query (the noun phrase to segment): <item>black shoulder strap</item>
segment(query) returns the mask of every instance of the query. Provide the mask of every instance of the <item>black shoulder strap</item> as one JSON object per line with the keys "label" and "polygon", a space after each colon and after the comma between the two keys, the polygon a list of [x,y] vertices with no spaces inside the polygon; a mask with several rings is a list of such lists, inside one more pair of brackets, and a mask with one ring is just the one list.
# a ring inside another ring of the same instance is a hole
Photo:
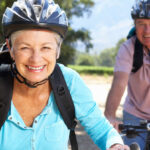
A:
{"label": "black shoulder strap", "polygon": [[[50,77],[50,81],[53,90],[56,103],[64,121],[67,126],[71,131],[70,132],[70,141],[72,149],[73,150],[78,150],[78,147],[75,132],[74,130],[77,123],[75,119],[75,111],[73,102],[69,91],[65,81],[62,73],[58,65],[57,64],[54,70],[54,71]],[[13,85],[13,76],[11,72],[10,65],[1,65],[0,68],[0,130],[7,117],[10,106],[11,101],[12,97]]]}
{"label": "black shoulder strap", "polygon": [[0,51],[0,65],[3,64],[8,64],[6,65],[13,63],[13,59],[12,61],[9,51],[10,50],[6,50],[4,51]]}
{"label": "black shoulder strap", "polygon": [[9,110],[12,97],[13,85],[13,77],[11,73],[10,66],[11,65],[1,65],[0,68],[0,130],[2,126],[7,118],[8,112]]}
{"label": "black shoulder strap", "polygon": [[140,41],[136,38],[135,43],[134,53],[133,57],[133,61],[132,72],[135,73],[137,72],[139,68],[143,65],[143,46]]}
{"label": "black shoulder strap", "polygon": [[[135,73],[137,72],[139,68],[143,65],[143,46],[140,41],[136,38],[134,48],[133,63],[132,68],[132,72]],[[136,31],[135,27],[132,27],[127,36],[127,40],[128,39],[136,35]]]}
{"label": "black shoulder strap", "polygon": [[72,149],[73,150],[78,150],[77,140],[76,139],[75,132],[74,130],[77,123],[75,119],[75,110],[73,102],[69,91],[65,81],[64,78],[64,77],[58,65],[56,64],[54,71],[50,77],[50,81],[53,91],[56,103],[64,121],[67,126],[71,131],[70,132],[70,141]]}

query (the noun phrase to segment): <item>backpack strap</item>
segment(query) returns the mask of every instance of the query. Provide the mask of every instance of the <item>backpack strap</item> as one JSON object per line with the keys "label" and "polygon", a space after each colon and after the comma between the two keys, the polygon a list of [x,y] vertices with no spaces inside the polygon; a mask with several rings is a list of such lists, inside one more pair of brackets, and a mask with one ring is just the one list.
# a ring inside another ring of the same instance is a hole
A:
{"label": "backpack strap", "polygon": [[[78,146],[75,133],[75,127],[77,123],[75,119],[75,110],[73,102],[69,91],[65,81],[62,73],[58,65],[56,64],[54,71],[50,77],[50,80],[49,78],[53,90],[56,103],[64,121],[67,126],[71,131],[70,132],[70,141],[72,149],[73,150],[78,150]],[[12,76],[10,65],[1,65],[0,68],[0,130],[2,126],[7,118],[11,102],[13,90],[13,74]]]}
{"label": "backpack strap", "polygon": [[3,50],[5,51],[0,51],[0,65],[3,64],[9,64],[13,63],[13,59],[12,61],[9,51],[10,50]]}
{"label": "backpack strap", "polygon": [[139,68],[143,65],[143,46],[140,41],[136,38],[135,43],[134,51],[133,60],[132,72],[135,73],[137,72]]}
{"label": "backpack strap", "polygon": [[[132,67],[132,71],[130,72],[136,73],[140,68],[143,64],[143,46],[140,41],[139,41],[137,37],[136,38],[134,48],[133,63]],[[127,39],[129,39],[134,36],[136,35],[136,31],[135,27],[132,27],[127,36]]]}
{"label": "backpack strap", "polygon": [[0,130],[2,126],[7,118],[7,117],[9,110],[11,102],[12,97],[13,85],[13,77],[11,72],[10,65],[1,65],[0,68]]}
{"label": "backpack strap", "polygon": [[136,31],[135,27],[132,27],[129,32],[127,36],[127,40],[128,39],[136,35]]}
{"label": "backpack strap", "polygon": [[72,149],[73,150],[78,150],[78,147],[75,132],[75,127],[77,123],[75,119],[75,110],[73,102],[69,91],[65,81],[64,77],[58,64],[56,64],[55,68],[51,76],[50,77],[50,81],[54,95],[55,99],[57,105],[61,115],[66,125],[70,131],[70,141]]}

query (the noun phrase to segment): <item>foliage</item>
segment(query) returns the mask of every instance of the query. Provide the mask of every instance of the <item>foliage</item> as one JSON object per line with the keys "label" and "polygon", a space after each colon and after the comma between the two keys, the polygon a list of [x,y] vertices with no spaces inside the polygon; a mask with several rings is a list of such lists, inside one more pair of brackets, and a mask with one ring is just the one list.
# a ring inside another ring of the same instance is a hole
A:
{"label": "foliage", "polygon": [[55,0],[55,2],[59,4],[61,8],[63,8],[64,9],[66,13],[68,18],[71,19],[72,19],[73,15],[74,16],[80,17],[83,16],[85,12],[90,13],[90,9],[94,4],[95,3],[91,0]]}
{"label": "foliage", "polygon": [[68,65],[68,67],[72,68],[72,69],[77,71],[78,73],[83,74],[91,74],[106,75],[112,75],[113,73],[113,67],[107,67],[93,66],[84,66],[72,65]]}
{"label": "foliage", "polygon": [[107,49],[103,50],[100,54],[100,57],[99,62],[101,66],[106,66],[110,67],[114,65],[114,54],[115,48],[109,48],[111,49]]}
{"label": "foliage", "polygon": [[83,13],[90,13],[90,9],[94,4],[93,0],[64,0],[66,1],[59,0],[55,0],[55,2],[59,4],[65,11],[69,20],[69,25],[70,25],[67,36],[66,37],[62,46],[61,53],[61,55],[58,61],[66,65],[67,63],[71,64],[75,61],[74,60],[76,49],[76,42],[80,40],[80,41],[84,43],[86,48],[86,51],[89,51],[90,48],[92,48],[92,44],[90,41],[91,39],[89,31],[83,28],[82,28],[78,30],[74,30],[71,26],[71,20],[73,16],[81,17],[85,14]]}
{"label": "foliage", "polygon": [[[92,47],[91,39],[89,31],[83,28],[79,29],[80,30],[75,30],[71,27],[72,19],[74,16],[81,17],[86,13],[90,13],[90,9],[94,4],[93,0],[55,0],[55,2],[59,4],[61,8],[63,8],[65,11],[69,20],[69,30],[65,40],[62,46],[62,51],[60,59],[58,61],[62,63],[67,64],[72,62],[75,54],[76,48],[76,42],[80,40],[80,41],[84,43],[86,47],[87,52]],[[2,20],[2,16],[6,6],[8,6],[10,7],[15,0],[0,0],[0,20]],[[2,35],[2,29],[0,24],[0,43],[4,42],[4,39]]]}
{"label": "foliage", "polygon": [[120,47],[122,43],[126,41],[126,38],[123,38],[119,40],[116,45],[114,52],[114,56],[115,58],[117,54]]}
{"label": "foliage", "polygon": [[[8,7],[11,6],[14,0],[0,0],[0,20],[2,20],[3,13],[6,7],[7,5]],[[1,44],[4,40],[4,38],[2,33],[2,29],[1,22],[0,23],[0,42]]]}
{"label": "foliage", "polygon": [[99,60],[99,65],[104,66],[113,67],[115,63],[115,58],[121,45],[121,44],[127,39],[124,38],[120,39],[117,43],[115,47],[107,49],[105,49],[100,53]]}
{"label": "foliage", "polygon": [[74,30],[70,27],[67,35],[66,38],[63,43],[61,50],[61,54],[59,59],[58,62],[63,62],[64,65],[65,63],[65,65],[69,63],[69,64],[73,64],[74,62],[76,50],[75,47],[76,47],[76,43],[78,40],[83,41],[86,47],[87,52],[91,47],[92,49],[92,44],[90,42],[91,39],[89,35],[89,31],[85,29],[76,31]]}
{"label": "foliage", "polygon": [[76,56],[75,64],[78,65],[93,66],[95,65],[94,57],[91,55],[87,53],[79,53],[78,51],[78,54]]}

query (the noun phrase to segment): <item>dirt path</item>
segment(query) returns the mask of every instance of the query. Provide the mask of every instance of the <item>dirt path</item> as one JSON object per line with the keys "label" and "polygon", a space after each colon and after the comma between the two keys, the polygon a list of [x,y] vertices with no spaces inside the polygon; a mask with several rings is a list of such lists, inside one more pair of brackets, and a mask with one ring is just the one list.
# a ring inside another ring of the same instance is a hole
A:
{"label": "dirt path", "polygon": [[[101,110],[104,111],[105,104],[107,96],[108,93],[111,86],[112,80],[112,75],[111,77],[93,76],[85,76],[81,75],[82,78],[85,82],[91,91],[92,91],[94,99],[100,107]],[[77,139],[78,140],[79,150],[99,150],[95,144],[94,144],[90,138],[83,129],[83,128],[79,123],[76,129]],[[123,104],[126,92],[125,93],[122,99],[121,104],[119,107],[117,111],[117,115],[120,119],[122,116],[122,104]],[[70,147],[69,150],[71,150]]]}
{"label": "dirt path", "polygon": [[[104,111],[105,104],[106,102],[107,96],[111,87],[111,85],[113,78],[112,76],[85,76],[81,75],[82,79],[84,80],[86,84],[92,92],[94,99],[98,105],[99,105],[101,110]],[[117,111],[117,116],[120,117],[121,117],[122,113],[121,114],[122,108],[122,106],[124,102],[126,94],[126,90],[122,98],[121,103]]]}

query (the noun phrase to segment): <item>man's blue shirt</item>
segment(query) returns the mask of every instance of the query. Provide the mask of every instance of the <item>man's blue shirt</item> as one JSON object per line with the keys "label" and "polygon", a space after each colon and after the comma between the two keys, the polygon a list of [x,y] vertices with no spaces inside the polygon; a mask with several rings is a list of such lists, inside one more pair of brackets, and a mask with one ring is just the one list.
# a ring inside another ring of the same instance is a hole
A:
{"label": "man's blue shirt", "polygon": [[[68,150],[68,145],[69,131],[64,122],[60,114],[56,104],[54,98],[53,92],[51,92],[47,106],[43,109],[42,113],[35,118],[32,127],[27,127],[11,101],[11,106],[8,115],[7,119],[2,127],[0,131],[0,150]],[[86,131],[91,137],[96,144],[103,150],[109,147],[115,143],[123,143],[120,137],[118,134],[107,121],[102,113],[99,108],[93,100],[92,94],[88,88],[78,74],[74,71],[64,66],[59,64],[65,78],[66,82],[71,94],[75,107],[76,118],[78,119]]]}

